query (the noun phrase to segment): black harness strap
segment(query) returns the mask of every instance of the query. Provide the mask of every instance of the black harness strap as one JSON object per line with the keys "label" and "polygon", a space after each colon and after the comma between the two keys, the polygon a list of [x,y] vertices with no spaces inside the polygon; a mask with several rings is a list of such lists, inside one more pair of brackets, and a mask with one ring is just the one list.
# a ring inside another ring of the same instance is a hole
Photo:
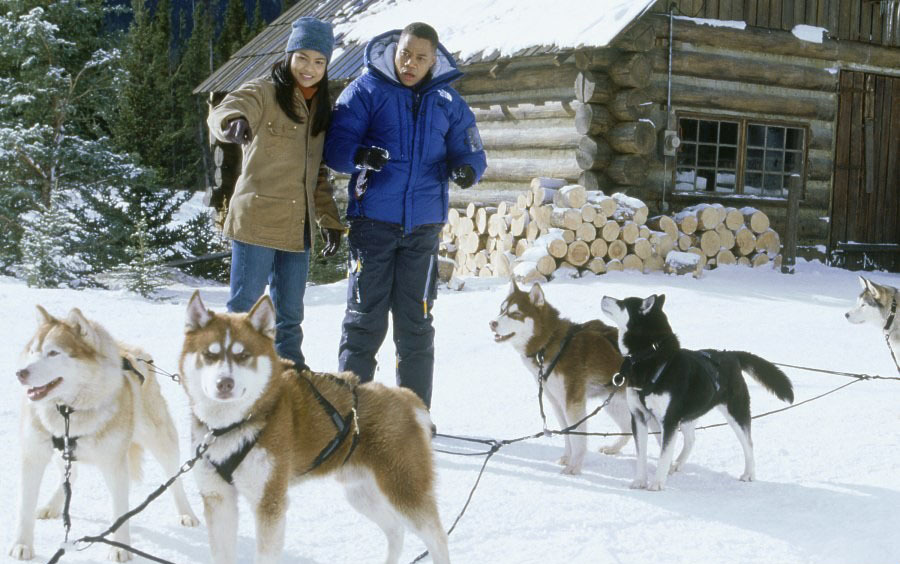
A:
{"label": "black harness strap", "polygon": [[359,438],[359,430],[357,414],[358,410],[358,394],[355,386],[351,387],[353,398],[353,407],[346,417],[341,416],[340,412],[320,393],[309,378],[304,377],[315,397],[334,425],[337,431],[336,435],[332,439],[320,452],[311,465],[303,474],[311,472],[320,466],[343,442],[352,430],[353,436],[350,448],[342,464],[347,462],[357,446]]}
{"label": "black harness strap", "polygon": [[539,390],[538,395],[540,415],[542,419],[545,435],[547,431],[546,417],[543,402],[543,387],[544,383],[555,368],[562,354],[575,333],[583,328],[583,324],[572,324],[561,341],[559,349],[545,370],[544,363],[546,347],[542,348],[534,355],[533,360],[538,364],[538,380]]}
{"label": "black harness strap", "polygon": [[128,358],[123,356],[122,359],[122,368],[124,371],[128,371],[132,372],[137,375],[139,379],[141,384],[143,384],[145,379],[143,374],[137,370]]}
{"label": "black harness strap", "polygon": [[[358,394],[355,386],[349,386],[353,396],[353,407],[347,416],[343,417],[335,407],[319,392],[310,379],[301,375],[302,379],[308,384],[319,404],[331,420],[337,431],[336,435],[319,453],[309,468],[300,475],[311,472],[323,464],[326,459],[333,454],[352,431],[353,435],[350,448],[342,463],[346,463],[354,452],[359,440],[359,430],[357,414],[358,410]],[[219,463],[213,461],[207,456],[207,460],[227,483],[233,484],[233,474],[259,440],[256,434],[252,439],[244,443],[239,450],[235,451],[226,459]],[[210,430],[214,437],[219,437],[243,425],[249,421],[249,417],[222,428]]]}
{"label": "black harness strap", "polygon": [[897,308],[896,296],[892,298],[891,310],[883,329],[886,343],[888,347],[898,372],[900,372],[900,365],[895,355],[890,343],[890,335],[892,326],[894,322]]}

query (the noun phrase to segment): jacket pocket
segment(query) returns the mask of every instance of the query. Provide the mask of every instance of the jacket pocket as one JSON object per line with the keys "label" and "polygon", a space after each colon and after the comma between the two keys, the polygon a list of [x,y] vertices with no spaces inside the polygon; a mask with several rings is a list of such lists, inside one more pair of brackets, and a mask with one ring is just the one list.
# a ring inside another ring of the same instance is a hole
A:
{"label": "jacket pocket", "polygon": [[283,244],[290,242],[299,245],[302,228],[302,221],[297,224],[295,213],[297,205],[295,201],[282,198],[276,198],[255,193],[247,211],[249,221],[245,223],[248,230],[261,240]]}
{"label": "jacket pocket", "polygon": [[302,124],[299,124],[288,121],[267,121],[264,126],[265,137],[261,139],[264,151],[269,158],[284,158],[299,150],[301,136],[306,131]]}

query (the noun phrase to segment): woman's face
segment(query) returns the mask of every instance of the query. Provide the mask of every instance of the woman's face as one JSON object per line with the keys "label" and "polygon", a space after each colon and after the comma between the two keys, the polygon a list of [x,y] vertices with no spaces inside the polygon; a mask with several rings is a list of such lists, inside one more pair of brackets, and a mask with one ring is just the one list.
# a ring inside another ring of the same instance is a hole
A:
{"label": "woman's face", "polygon": [[310,87],[316,85],[323,78],[327,65],[327,61],[325,55],[317,51],[309,49],[302,49],[292,53],[290,65],[291,73],[296,83],[305,87]]}

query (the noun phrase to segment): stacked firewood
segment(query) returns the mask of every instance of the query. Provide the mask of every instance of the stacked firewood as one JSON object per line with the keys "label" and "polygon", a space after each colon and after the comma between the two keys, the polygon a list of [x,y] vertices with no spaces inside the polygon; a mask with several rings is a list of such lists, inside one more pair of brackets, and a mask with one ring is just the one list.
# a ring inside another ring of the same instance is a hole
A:
{"label": "stacked firewood", "polygon": [[451,208],[441,239],[441,254],[454,261],[453,276],[514,277],[527,283],[562,276],[576,277],[586,272],[600,274],[614,270],[661,271],[698,274],[705,268],[728,264],[765,265],[771,260],[780,261],[780,239],[764,213],[753,208],[729,208],[716,204],[702,204],[685,209],[673,216],[648,217],[648,208],[641,200],[619,193],[609,195],[558,179],[542,177],[533,179],[529,190],[523,191],[514,202],[501,202],[494,207],[471,203],[463,210]]}

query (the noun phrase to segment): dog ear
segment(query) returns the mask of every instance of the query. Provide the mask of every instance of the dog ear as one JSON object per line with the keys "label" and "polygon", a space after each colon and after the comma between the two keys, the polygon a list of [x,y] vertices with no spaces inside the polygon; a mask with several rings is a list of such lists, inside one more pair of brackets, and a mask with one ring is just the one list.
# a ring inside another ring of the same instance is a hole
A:
{"label": "dog ear", "polygon": [[515,277],[514,275],[510,275],[510,294],[520,291],[516,283]]}
{"label": "dog ear", "polygon": [[656,300],[654,305],[657,309],[661,310],[664,304],[665,300],[665,294],[658,294],[660,295],[656,295]]}
{"label": "dog ear", "polygon": [[643,300],[639,309],[639,314],[645,315],[649,313],[653,308],[657,300],[658,296],[654,294],[648,297]]}
{"label": "dog ear", "polygon": [[254,329],[266,336],[273,339],[275,338],[275,314],[274,307],[271,300],[268,295],[264,294],[251,309],[248,315],[249,320]]}
{"label": "dog ear", "polygon": [[36,304],[36,308],[38,313],[37,320],[39,325],[47,324],[56,320],[40,305]]}
{"label": "dog ear", "polygon": [[871,284],[869,280],[861,276],[857,276],[861,287],[864,291],[873,291],[870,285]]}
{"label": "dog ear", "polygon": [[545,297],[543,292],[539,284],[535,283],[532,287],[529,294],[532,304],[536,306],[543,306],[545,302]]}
{"label": "dog ear", "polygon": [[97,338],[95,330],[93,326],[78,308],[73,308],[69,313],[65,322],[82,336],[84,340],[90,343],[97,343]]}
{"label": "dog ear", "polygon": [[185,327],[186,332],[197,330],[206,326],[214,315],[206,308],[201,299],[199,291],[195,291],[189,301],[186,312]]}

